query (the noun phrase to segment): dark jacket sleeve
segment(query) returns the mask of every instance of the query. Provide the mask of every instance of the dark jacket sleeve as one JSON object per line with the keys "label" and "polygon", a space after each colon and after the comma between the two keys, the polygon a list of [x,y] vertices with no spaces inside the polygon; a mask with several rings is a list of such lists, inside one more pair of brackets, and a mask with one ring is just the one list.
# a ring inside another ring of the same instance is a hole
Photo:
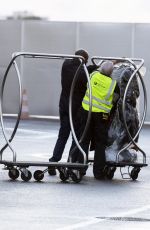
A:
{"label": "dark jacket sleeve", "polygon": [[87,66],[87,69],[90,75],[93,71],[94,71],[100,67],[94,64],[92,65]]}

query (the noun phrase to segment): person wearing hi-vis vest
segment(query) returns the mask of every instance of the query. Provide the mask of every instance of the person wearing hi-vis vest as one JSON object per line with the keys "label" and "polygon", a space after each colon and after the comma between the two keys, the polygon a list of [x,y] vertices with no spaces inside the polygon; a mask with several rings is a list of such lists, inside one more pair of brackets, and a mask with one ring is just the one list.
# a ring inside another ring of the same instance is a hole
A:
{"label": "person wearing hi-vis vest", "polygon": [[[85,136],[81,144],[81,146],[86,153],[88,159],[88,152],[90,145],[91,141],[94,136],[94,142],[95,150],[93,168],[93,174],[96,179],[105,179],[104,173],[104,169],[106,161],[105,158],[105,151],[107,143],[108,129],[110,124],[109,120],[112,109],[115,103],[114,100],[117,101],[119,92],[119,88],[115,80],[112,80],[111,76],[113,69],[113,63],[110,61],[106,61],[101,64],[100,71],[94,71],[90,76],[90,80],[92,91],[92,104],[91,117],[87,131]],[[87,88],[85,95],[82,102],[82,125],[81,130],[84,130],[87,119],[89,109],[90,105],[89,92],[89,88]],[[83,157],[79,150],[76,152],[77,156],[78,162],[83,162]]]}

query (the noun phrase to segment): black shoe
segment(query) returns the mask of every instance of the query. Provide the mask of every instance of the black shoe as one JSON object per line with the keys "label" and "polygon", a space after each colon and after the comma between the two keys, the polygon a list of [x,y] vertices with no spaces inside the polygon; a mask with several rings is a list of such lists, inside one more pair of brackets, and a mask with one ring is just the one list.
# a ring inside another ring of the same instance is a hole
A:
{"label": "black shoe", "polygon": [[100,180],[105,180],[105,175],[104,168],[101,168],[97,170],[93,170],[93,172],[95,179]]}
{"label": "black shoe", "polygon": [[105,180],[105,176],[102,174],[96,174],[94,175],[95,179],[100,180]]}
{"label": "black shoe", "polygon": [[58,162],[58,160],[56,158],[52,157],[49,159],[49,162]]}

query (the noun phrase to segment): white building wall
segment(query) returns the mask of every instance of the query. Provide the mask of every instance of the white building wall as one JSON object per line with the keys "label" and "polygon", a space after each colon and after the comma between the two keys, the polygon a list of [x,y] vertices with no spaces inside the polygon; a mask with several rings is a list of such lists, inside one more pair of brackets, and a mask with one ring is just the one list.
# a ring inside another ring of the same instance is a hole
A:
{"label": "white building wall", "polygon": [[[119,56],[143,58],[147,69],[147,73],[144,79],[147,88],[150,87],[149,75],[150,67],[150,59],[148,50],[150,37],[150,24],[109,23],[105,23],[83,22],[79,23],[71,22],[59,22],[37,21],[0,21],[0,49],[2,53],[0,56],[0,73],[1,81],[5,70],[11,58],[12,53],[18,51],[45,53],[66,54],[74,54],[75,50],[79,48],[83,48],[87,50],[91,56]],[[62,60],[25,59],[23,59],[20,66],[21,68],[23,87],[27,89],[29,109],[30,114],[35,115],[35,114],[42,115],[58,116],[58,105],[61,88],[60,79],[60,75]],[[14,70],[11,70],[8,77],[6,84],[4,99],[4,111],[7,113],[13,113],[17,112],[18,106],[18,90],[16,76]],[[150,121],[150,108],[148,103],[147,121]],[[141,99],[140,106],[142,109],[143,102]],[[150,93],[148,89],[148,98],[150,97]]]}

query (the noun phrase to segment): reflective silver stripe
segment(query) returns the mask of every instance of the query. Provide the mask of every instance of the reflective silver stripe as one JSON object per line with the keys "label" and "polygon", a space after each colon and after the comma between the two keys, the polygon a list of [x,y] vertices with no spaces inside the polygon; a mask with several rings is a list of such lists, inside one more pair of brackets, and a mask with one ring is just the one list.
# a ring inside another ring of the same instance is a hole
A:
{"label": "reflective silver stripe", "polygon": [[108,100],[110,97],[112,90],[113,89],[115,84],[117,83],[115,82],[117,81],[113,80],[112,81],[107,94],[105,98],[105,100]]}
{"label": "reflective silver stripe", "polygon": [[[92,107],[97,107],[95,108],[101,109],[108,113],[109,113],[111,109],[108,109],[102,106],[92,103]],[[84,103],[88,105],[90,105],[90,103],[84,99],[83,102]]]}
{"label": "reflective silver stripe", "polygon": [[[103,103],[109,105],[111,105],[111,102],[105,100],[101,100],[98,98],[94,96],[92,96],[92,99],[96,100],[98,102]],[[86,95],[89,99],[89,95],[86,91]]]}

